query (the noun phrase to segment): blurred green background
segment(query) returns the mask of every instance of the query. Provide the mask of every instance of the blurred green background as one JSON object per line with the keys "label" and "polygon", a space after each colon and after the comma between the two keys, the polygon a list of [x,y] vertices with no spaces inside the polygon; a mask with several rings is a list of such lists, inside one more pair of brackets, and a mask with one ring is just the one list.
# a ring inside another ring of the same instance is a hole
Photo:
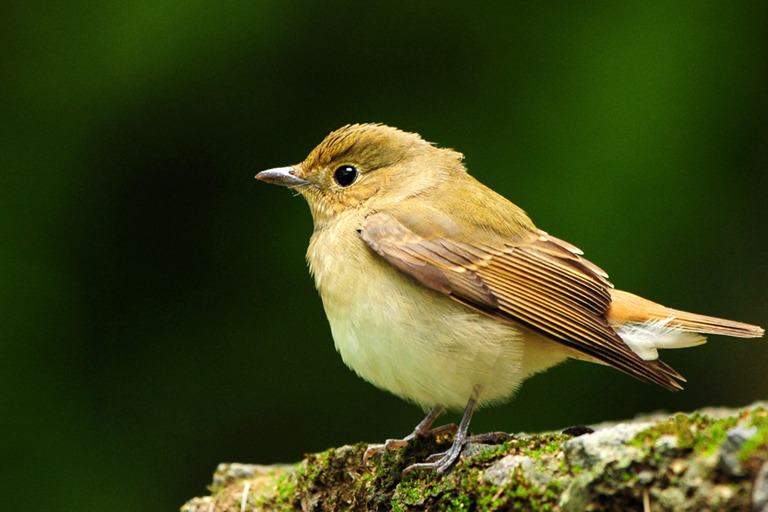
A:
{"label": "blurred green background", "polygon": [[[607,270],[616,286],[680,308],[768,325],[768,2],[668,3],[629,6],[611,3],[493,4],[310,2],[88,1],[77,2],[5,2],[0,9],[0,147],[2,202],[0,257],[0,472],[4,510],[175,510],[187,499],[203,493],[218,462],[290,462],[327,447],[404,435],[421,419],[422,411],[359,380],[336,355],[324,314],[303,260],[312,222],[303,200],[252,179],[258,170],[299,162],[330,131],[349,122],[386,122],[465,153],[470,173],[526,209],[540,227],[583,248],[589,258]],[[571,361],[529,381],[511,404],[476,413],[472,430],[536,431],[622,418],[658,409],[688,410],[707,405],[740,405],[768,397],[768,342],[713,338],[705,347],[664,354],[664,359],[688,378],[687,390],[673,394],[606,368]]]}

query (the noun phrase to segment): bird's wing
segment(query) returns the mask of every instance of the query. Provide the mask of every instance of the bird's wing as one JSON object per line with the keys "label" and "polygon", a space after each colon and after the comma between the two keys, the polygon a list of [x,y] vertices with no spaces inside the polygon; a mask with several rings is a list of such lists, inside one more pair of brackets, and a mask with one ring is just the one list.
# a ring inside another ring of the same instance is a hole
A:
{"label": "bird's wing", "polygon": [[439,229],[430,232],[423,222],[411,226],[407,216],[399,216],[395,213],[374,213],[367,218],[360,232],[362,239],[379,255],[396,268],[430,288],[446,294],[458,301],[501,320],[519,323],[598,360],[611,365],[639,379],[654,382],[668,389],[681,389],[675,379],[683,378],[661,361],[645,361],[633,352],[606,321],[605,314],[611,301],[610,284],[605,273],[600,268],[583,258],[577,248],[542,231],[531,231],[513,241],[507,241],[499,236],[485,236],[477,240],[461,241]]}

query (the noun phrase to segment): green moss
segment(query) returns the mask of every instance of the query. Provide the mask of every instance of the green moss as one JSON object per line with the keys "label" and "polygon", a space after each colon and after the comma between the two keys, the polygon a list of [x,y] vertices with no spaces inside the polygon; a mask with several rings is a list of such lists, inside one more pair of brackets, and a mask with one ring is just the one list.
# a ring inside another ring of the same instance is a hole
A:
{"label": "green moss", "polygon": [[497,486],[490,484],[486,484],[478,488],[479,495],[476,506],[478,511],[485,512],[499,509],[504,501],[501,495],[504,491]]}
{"label": "green moss", "polygon": [[472,463],[480,463],[493,461],[510,452],[513,448],[512,441],[505,441],[503,444],[490,447],[472,456]]}
{"label": "green moss", "polygon": [[538,459],[545,454],[553,454],[562,451],[562,443],[572,437],[568,435],[558,434],[542,434],[518,440],[511,441],[516,442],[512,447],[518,450],[523,454],[532,458]]}
{"label": "green moss", "polygon": [[741,448],[738,455],[741,460],[746,460],[753,456],[758,450],[768,450],[768,429],[760,431],[754,436],[746,442],[744,444]]}
{"label": "green moss", "polygon": [[424,478],[417,478],[409,477],[402,480],[397,486],[393,495],[393,508],[395,504],[414,505],[419,506],[434,496],[439,495],[442,491],[441,485],[435,480],[430,480],[429,476],[425,474]]}
{"label": "green moss", "polygon": [[448,512],[452,512],[467,511],[471,509],[472,505],[472,501],[470,497],[465,495],[466,496],[460,496],[452,500],[440,509]]}
{"label": "green moss", "polygon": [[639,433],[630,444],[636,446],[650,448],[662,435],[674,435],[677,440],[677,447],[682,450],[690,450],[705,455],[712,453],[720,445],[727,435],[727,431],[738,423],[738,418],[713,419],[705,415],[695,414],[688,416],[681,413],[676,415]]}
{"label": "green moss", "polygon": [[749,426],[757,428],[757,433],[742,446],[739,452],[738,456],[743,462],[753,458],[758,458],[763,459],[768,458],[768,410],[761,408],[754,411],[750,419]]}
{"label": "green moss", "polygon": [[[571,436],[544,434],[510,440],[495,446],[489,446],[460,461],[446,474],[439,475],[429,471],[419,471],[401,475],[404,468],[448,447],[451,437],[418,439],[402,449],[386,451],[370,460],[370,468],[362,468],[361,459],[367,445],[361,443],[306,456],[305,460],[291,469],[265,475],[253,481],[247,506],[266,510],[285,511],[306,508],[310,510],[353,510],[406,512],[416,510],[428,510],[488,512],[499,510],[517,510],[526,512],[558,510],[563,488],[577,475],[587,476],[580,466],[569,469],[562,453],[562,443]],[[724,509],[748,503],[754,476],[768,457],[768,411],[760,410],[740,413],[733,418],[717,420],[703,415],[675,416],[640,433],[631,443],[642,448],[644,453],[606,465],[600,474],[591,475],[588,492],[595,499],[607,499],[619,509],[634,509],[642,501],[644,488],[660,490],[675,488],[701,505],[709,503]],[[729,481],[715,458],[707,457],[726,439],[729,429],[737,426],[756,427],[757,432],[739,451],[746,474]],[[523,455],[534,459],[541,472],[553,479],[545,484],[529,478],[529,473],[519,467],[506,476],[502,487],[486,478],[486,469],[505,455]],[[238,510],[243,491],[243,481],[229,481],[211,491],[222,510]],[[711,490],[701,492],[701,476],[713,479],[720,494]],[[672,447],[657,443],[659,437],[668,435],[675,437]],[[722,486],[727,484],[735,495],[722,494]],[[642,485],[638,485],[639,473],[647,473]]]}
{"label": "green moss", "polygon": [[[705,457],[715,452],[726,438],[729,430],[738,425],[757,428],[757,433],[743,445],[738,454],[740,459],[744,461],[753,458],[764,459],[768,454],[768,412],[763,407],[757,409],[746,411],[737,416],[720,419],[715,419],[705,415],[697,414],[689,416],[678,414],[644,431],[640,432],[630,444],[648,449],[652,449],[657,440],[664,435],[673,435],[677,440],[677,448],[682,451],[689,450]],[[661,463],[663,458],[660,453],[653,453],[651,459],[657,464]]]}
{"label": "green moss", "polygon": [[292,475],[286,474],[279,477],[276,483],[276,499],[278,503],[289,503],[295,494],[296,490],[295,479]]}
{"label": "green moss", "polygon": [[[561,450],[560,444],[567,436],[548,434],[506,441],[500,445],[491,447],[460,462],[446,475],[440,475],[427,471],[410,472],[398,482],[389,505],[392,510],[400,512],[417,509],[441,510],[447,512],[466,511],[491,512],[495,510],[519,510],[524,511],[555,510],[559,498],[561,484],[556,480],[545,486],[535,484],[527,479],[522,469],[515,470],[508,485],[500,487],[484,479],[485,469],[503,456],[509,454],[525,455],[539,460],[545,455],[552,456]],[[384,456],[377,471],[386,471],[382,466],[388,466],[394,471],[399,471],[413,461],[422,460],[429,454],[444,448],[441,443],[409,446],[388,462]],[[423,448],[427,448],[425,453],[421,453]]]}

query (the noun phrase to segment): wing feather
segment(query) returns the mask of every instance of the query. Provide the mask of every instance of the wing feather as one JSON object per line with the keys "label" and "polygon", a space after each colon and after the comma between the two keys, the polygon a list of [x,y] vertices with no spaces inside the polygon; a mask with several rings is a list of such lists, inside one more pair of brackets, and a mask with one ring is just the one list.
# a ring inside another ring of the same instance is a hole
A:
{"label": "wing feather", "polygon": [[596,359],[609,364],[642,380],[651,381],[670,389],[679,389],[679,374],[663,363],[645,361],[632,351],[607,322],[605,315],[611,301],[611,285],[604,271],[584,258],[577,248],[542,231],[532,231],[514,242],[486,234],[478,240],[461,241],[441,232],[424,233],[424,222],[413,228],[407,225],[409,217],[398,219],[396,214],[377,213],[368,217],[360,233],[362,239],[379,255],[398,269],[425,285],[469,306],[501,320],[521,324]]}

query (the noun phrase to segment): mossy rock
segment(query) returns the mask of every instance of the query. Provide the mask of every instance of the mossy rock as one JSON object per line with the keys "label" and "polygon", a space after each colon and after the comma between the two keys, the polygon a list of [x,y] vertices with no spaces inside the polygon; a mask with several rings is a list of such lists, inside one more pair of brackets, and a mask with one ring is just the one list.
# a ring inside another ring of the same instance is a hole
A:
{"label": "mossy rock", "polygon": [[417,439],[402,450],[393,450],[373,459],[370,469],[362,466],[362,455],[368,445],[345,446],[310,455],[296,465],[262,465],[221,464],[215,473],[210,496],[194,498],[182,507],[182,512],[304,511],[407,511],[411,510],[470,511],[516,510],[523,511],[553,511],[652,510],[656,511],[745,510],[768,511],[768,403],[757,403],[743,409],[709,409],[690,414],[661,415],[594,427],[595,431],[574,437],[579,431],[517,436],[498,445],[472,444],[466,447],[459,462],[445,476],[422,470],[402,475],[403,468],[449,446],[450,437]]}

